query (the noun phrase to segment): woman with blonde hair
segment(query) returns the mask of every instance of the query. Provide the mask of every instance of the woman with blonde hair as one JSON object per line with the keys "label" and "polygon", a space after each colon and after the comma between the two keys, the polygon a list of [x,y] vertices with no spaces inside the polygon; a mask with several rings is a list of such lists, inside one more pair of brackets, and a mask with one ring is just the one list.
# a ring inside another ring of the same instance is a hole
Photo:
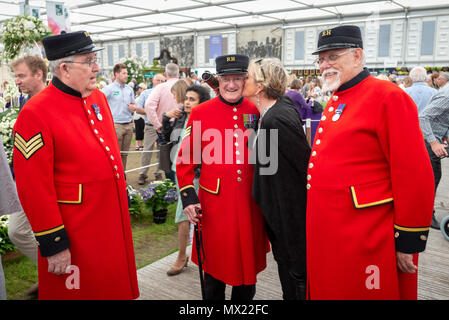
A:
{"label": "woman with blonde hair", "polygon": [[[284,300],[291,300],[306,299],[306,246],[305,242],[306,220],[306,199],[307,167],[310,151],[298,112],[290,98],[284,95],[288,81],[288,76],[279,59],[273,58],[265,58],[251,61],[248,68],[248,76],[243,91],[243,96],[254,102],[260,112],[259,127],[253,151],[256,155],[256,159],[254,175],[253,196],[260,207],[264,217],[268,236],[272,245],[274,258],[277,262]],[[273,159],[273,163],[267,164],[266,158]]]}
{"label": "woman with blonde hair", "polygon": [[184,103],[186,92],[186,90],[188,86],[187,82],[182,79],[177,81],[176,81],[174,85],[172,86],[171,91],[177,103],[178,104],[182,105]]}

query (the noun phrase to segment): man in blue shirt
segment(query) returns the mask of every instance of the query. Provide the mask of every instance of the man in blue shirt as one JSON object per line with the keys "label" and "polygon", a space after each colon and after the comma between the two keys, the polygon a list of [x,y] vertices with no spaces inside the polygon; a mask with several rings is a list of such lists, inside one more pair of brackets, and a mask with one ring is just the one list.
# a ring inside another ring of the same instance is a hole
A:
{"label": "man in blue shirt", "polygon": [[407,93],[412,99],[418,107],[418,113],[420,114],[422,110],[426,107],[431,98],[437,91],[437,90],[431,87],[426,84],[427,71],[422,67],[418,66],[413,68],[410,72],[410,76],[413,82],[412,86],[405,89]]}
{"label": "man in blue shirt", "polygon": [[[136,107],[133,89],[127,85],[128,75],[126,64],[120,63],[114,66],[113,71],[115,77],[115,81],[101,90],[105,95],[108,101],[113,118],[114,124],[118,139],[120,151],[129,151],[130,146],[133,134],[133,113],[136,109]],[[126,169],[127,154],[121,154],[124,169]],[[101,121],[101,114],[97,114],[98,119]]]}

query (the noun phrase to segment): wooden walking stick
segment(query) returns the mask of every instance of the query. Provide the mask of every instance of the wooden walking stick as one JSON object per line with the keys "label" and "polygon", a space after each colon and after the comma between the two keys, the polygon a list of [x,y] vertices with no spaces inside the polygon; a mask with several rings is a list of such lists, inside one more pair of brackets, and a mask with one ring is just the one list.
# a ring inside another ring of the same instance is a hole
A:
{"label": "wooden walking stick", "polygon": [[[202,295],[202,299],[205,300],[205,289],[203,272],[202,265],[202,254],[203,250],[202,243],[201,219],[199,219],[197,223],[194,225],[195,237],[197,254],[198,260],[199,272],[201,288]],[[198,211],[198,208],[197,210],[198,213],[201,214],[201,211]]]}

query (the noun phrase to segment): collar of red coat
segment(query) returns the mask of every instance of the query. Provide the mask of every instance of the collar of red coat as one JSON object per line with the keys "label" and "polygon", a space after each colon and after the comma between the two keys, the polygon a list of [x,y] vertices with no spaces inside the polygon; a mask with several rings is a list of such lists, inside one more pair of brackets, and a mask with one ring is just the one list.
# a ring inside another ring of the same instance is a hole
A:
{"label": "collar of red coat", "polygon": [[353,87],[368,77],[370,74],[369,70],[367,68],[363,68],[363,70],[356,76],[352,79],[340,86],[336,92],[340,92],[351,88]]}
{"label": "collar of red coat", "polygon": [[52,79],[52,84],[58,89],[67,94],[77,97],[81,98],[82,97],[81,93],[63,83],[60,79],[55,76]]}

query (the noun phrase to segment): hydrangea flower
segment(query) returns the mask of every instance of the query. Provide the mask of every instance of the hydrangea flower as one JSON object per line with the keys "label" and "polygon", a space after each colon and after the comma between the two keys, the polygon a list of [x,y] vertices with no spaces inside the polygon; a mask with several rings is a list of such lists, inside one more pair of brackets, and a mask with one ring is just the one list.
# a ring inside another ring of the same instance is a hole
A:
{"label": "hydrangea flower", "polygon": [[168,205],[177,201],[177,194],[176,187],[168,178],[163,181],[157,181],[151,182],[146,186],[139,191],[146,204],[155,211],[159,211],[168,207]]}

